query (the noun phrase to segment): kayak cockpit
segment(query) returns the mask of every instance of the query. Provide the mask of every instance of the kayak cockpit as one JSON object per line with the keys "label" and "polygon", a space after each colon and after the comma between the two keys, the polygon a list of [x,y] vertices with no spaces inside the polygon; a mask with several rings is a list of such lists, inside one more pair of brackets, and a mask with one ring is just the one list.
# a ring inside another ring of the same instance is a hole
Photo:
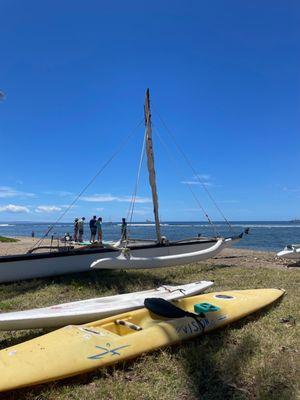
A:
{"label": "kayak cockpit", "polygon": [[[136,332],[137,331],[142,330],[142,328],[138,325],[132,322],[131,323],[131,318],[125,319],[124,318],[121,320],[117,320],[109,322],[106,324],[101,326],[102,330],[103,329],[119,336],[126,336]],[[136,327],[136,329],[134,328],[132,327]]]}

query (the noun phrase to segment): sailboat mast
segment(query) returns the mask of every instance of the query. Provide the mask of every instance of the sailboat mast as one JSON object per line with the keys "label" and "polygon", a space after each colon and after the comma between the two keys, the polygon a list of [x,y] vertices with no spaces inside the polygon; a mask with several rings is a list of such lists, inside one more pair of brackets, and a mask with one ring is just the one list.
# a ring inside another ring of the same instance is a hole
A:
{"label": "sailboat mast", "polygon": [[160,244],[162,241],[162,237],[161,237],[159,217],[158,208],[158,198],[157,194],[155,174],[154,161],[153,147],[152,140],[151,117],[150,106],[150,101],[149,88],[146,92],[144,112],[145,116],[145,125],[146,129],[145,133],[146,137],[147,166],[148,166],[149,178],[149,182],[151,187],[153,204],[153,209],[155,221],[157,240]]}

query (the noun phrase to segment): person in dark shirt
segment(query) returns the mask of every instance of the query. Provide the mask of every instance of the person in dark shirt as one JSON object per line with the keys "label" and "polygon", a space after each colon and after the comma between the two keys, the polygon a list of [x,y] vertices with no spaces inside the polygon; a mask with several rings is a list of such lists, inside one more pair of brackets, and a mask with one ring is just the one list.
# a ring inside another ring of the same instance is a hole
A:
{"label": "person in dark shirt", "polygon": [[77,242],[78,240],[78,228],[79,230],[78,223],[78,218],[75,218],[74,223],[74,241]]}
{"label": "person in dark shirt", "polygon": [[90,242],[93,243],[95,240],[97,231],[97,227],[96,222],[97,224],[97,220],[96,216],[92,216],[94,217],[91,219],[89,223],[91,234],[90,238]]}
{"label": "person in dark shirt", "polygon": [[127,223],[125,218],[122,218],[121,233],[121,241],[125,241],[127,238]]}

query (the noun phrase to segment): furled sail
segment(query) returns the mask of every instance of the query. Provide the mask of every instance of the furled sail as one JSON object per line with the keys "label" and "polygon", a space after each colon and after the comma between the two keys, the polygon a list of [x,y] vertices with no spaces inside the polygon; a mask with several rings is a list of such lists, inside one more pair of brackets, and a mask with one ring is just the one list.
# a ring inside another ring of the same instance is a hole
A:
{"label": "furled sail", "polygon": [[144,111],[145,115],[145,119],[146,133],[145,131],[146,139],[146,143],[147,163],[149,175],[149,180],[152,192],[153,208],[155,220],[157,240],[160,244],[162,242],[158,210],[158,199],[156,185],[155,175],[154,160],[152,139],[151,118],[150,106],[149,89],[147,89],[146,94]]}

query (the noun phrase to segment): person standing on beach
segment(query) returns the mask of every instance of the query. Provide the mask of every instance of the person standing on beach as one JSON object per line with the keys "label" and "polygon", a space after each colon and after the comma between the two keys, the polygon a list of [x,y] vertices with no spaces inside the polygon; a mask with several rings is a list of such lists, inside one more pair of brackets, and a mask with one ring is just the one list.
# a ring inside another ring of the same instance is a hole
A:
{"label": "person standing on beach", "polygon": [[97,220],[96,224],[97,232],[97,239],[99,243],[102,243],[102,217],[99,217]]}
{"label": "person standing on beach", "polygon": [[89,224],[91,233],[90,237],[90,241],[92,244],[95,240],[97,231],[97,225],[96,227],[97,220],[96,216],[92,216],[94,217],[90,220]]}
{"label": "person standing on beach", "polygon": [[74,241],[77,242],[78,240],[78,218],[75,218],[74,223]]}
{"label": "person standing on beach", "polygon": [[121,233],[121,241],[125,241],[127,238],[127,223],[125,218],[122,218]]}
{"label": "person standing on beach", "polygon": [[78,241],[81,242],[83,241],[84,227],[84,225],[85,217],[82,217],[82,218],[78,220],[78,228],[79,236]]}

